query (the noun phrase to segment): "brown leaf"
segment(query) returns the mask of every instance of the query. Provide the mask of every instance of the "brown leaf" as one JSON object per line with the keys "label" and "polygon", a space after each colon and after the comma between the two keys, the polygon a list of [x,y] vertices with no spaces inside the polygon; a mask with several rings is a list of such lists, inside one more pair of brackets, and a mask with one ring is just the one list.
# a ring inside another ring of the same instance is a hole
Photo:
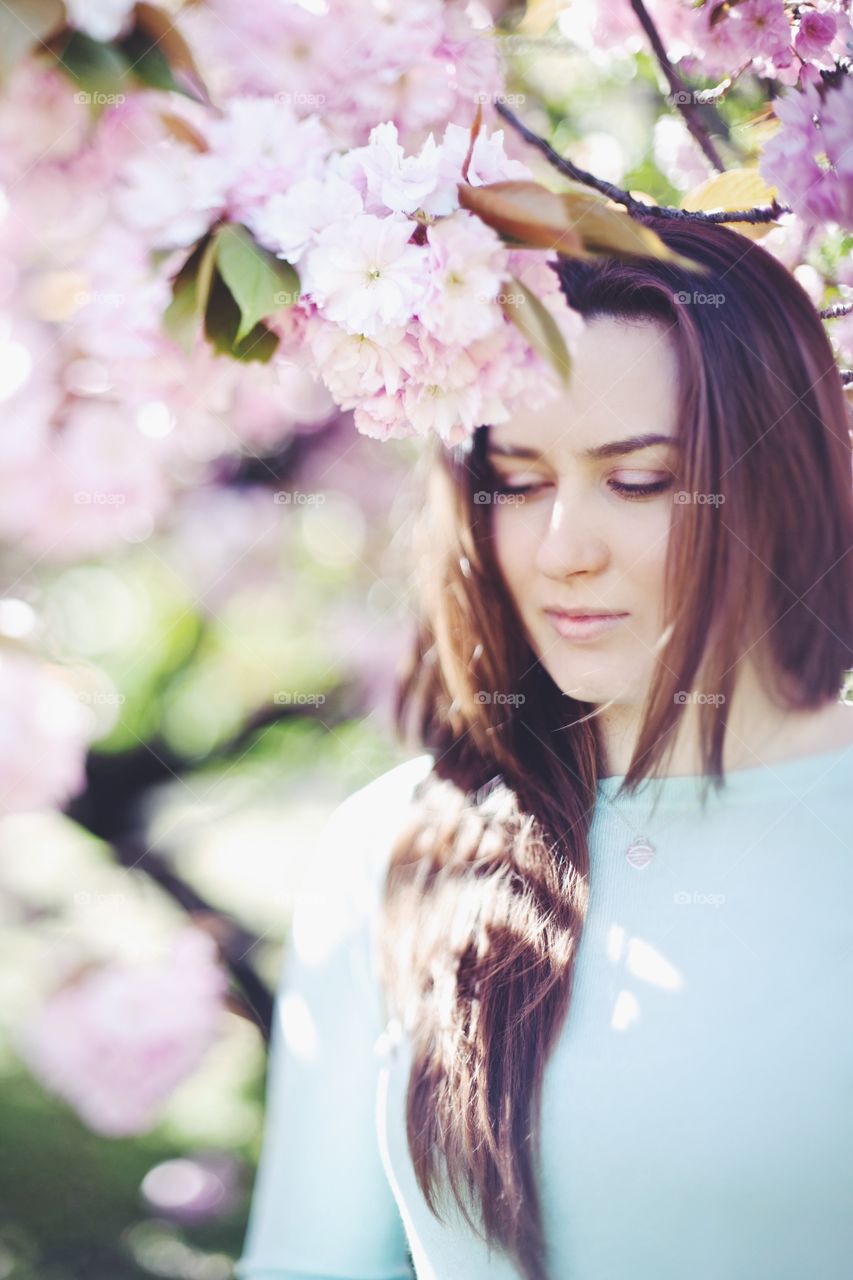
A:
{"label": "brown leaf", "polygon": [[571,191],[563,194],[560,198],[571,211],[572,220],[581,237],[583,249],[578,256],[591,257],[605,255],[650,257],[667,261],[694,271],[704,272],[704,267],[670,249],[656,232],[633,217],[623,208],[614,202],[606,201],[590,193]]}
{"label": "brown leaf", "polygon": [[586,258],[604,255],[626,255],[654,257],[700,272],[704,270],[700,265],[669,249],[657,233],[640,222],[619,205],[582,189],[556,193],[536,182],[507,180],[475,187],[467,184],[456,185],[460,204],[496,230],[508,244],[556,250],[563,255]]}
{"label": "brown leaf", "polygon": [[530,247],[558,249],[569,254],[579,252],[583,245],[569,218],[561,197],[540,184],[525,180],[518,181],[509,180],[476,186],[461,182],[457,187],[460,205],[474,213],[509,241]]}
{"label": "brown leaf", "polygon": [[143,31],[156,45],[167,61],[176,79],[180,81],[187,92],[205,105],[211,105],[211,100],[188,45],[165,11],[150,3],[140,2],[135,5],[134,12],[136,27]]}
{"label": "brown leaf", "polygon": [[467,182],[469,169],[474,147],[482,124],[482,102],[479,102],[473,123],[471,128],[469,144],[462,168],[462,179]]}
{"label": "brown leaf", "polygon": [[[759,206],[769,206],[778,193],[776,188],[767,184],[756,169],[738,168],[713,175],[682,197],[681,208],[691,211],[740,211]],[[729,222],[728,227],[751,239],[760,239],[777,225],[771,221],[762,223]]]}
{"label": "brown leaf", "polygon": [[505,300],[500,304],[504,313],[519,329],[531,347],[554,368],[564,385],[568,383],[571,366],[571,357],[563,335],[555,318],[542,301],[516,277],[511,277],[512,289],[506,292]]}
{"label": "brown leaf", "polygon": [[170,134],[179,141],[201,153],[209,151],[208,144],[200,132],[188,122],[181,117],[171,112],[161,111],[160,117]]}

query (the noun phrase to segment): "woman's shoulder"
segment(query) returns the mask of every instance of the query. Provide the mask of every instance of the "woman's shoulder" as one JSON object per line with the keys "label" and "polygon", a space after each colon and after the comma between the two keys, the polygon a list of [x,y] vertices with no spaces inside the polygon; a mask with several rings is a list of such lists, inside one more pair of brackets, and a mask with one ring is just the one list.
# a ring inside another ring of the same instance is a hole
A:
{"label": "woman's shoulder", "polygon": [[395,765],[351,792],[332,809],[321,832],[318,849],[307,874],[307,885],[335,896],[346,896],[353,905],[365,906],[375,893],[417,785],[429,775],[435,758],[428,751]]}

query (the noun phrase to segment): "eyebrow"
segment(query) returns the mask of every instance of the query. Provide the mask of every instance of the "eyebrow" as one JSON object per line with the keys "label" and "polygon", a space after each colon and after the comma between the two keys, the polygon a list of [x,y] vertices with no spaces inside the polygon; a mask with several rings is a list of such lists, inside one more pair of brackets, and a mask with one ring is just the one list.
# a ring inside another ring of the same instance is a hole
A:
{"label": "eyebrow", "polygon": [[[676,437],[655,433],[650,433],[609,442],[583,450],[580,456],[591,459],[599,459],[625,455],[658,444],[671,444],[677,447],[680,443]],[[543,456],[540,450],[523,446],[503,445],[488,440],[485,453],[507,457],[537,460]]]}

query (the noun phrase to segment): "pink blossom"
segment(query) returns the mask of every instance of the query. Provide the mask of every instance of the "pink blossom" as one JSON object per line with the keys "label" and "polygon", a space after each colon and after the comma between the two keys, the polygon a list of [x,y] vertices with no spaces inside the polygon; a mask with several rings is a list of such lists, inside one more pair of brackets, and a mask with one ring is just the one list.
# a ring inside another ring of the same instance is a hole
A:
{"label": "pink blossom", "polygon": [[354,410],[354,423],[357,430],[364,435],[381,440],[409,437],[413,434],[413,425],[406,413],[403,403],[403,394],[400,392],[395,395],[381,393],[363,400]]}
{"label": "pink blossom", "polygon": [[204,5],[184,6],[178,14],[178,24],[188,37],[212,92],[221,100],[240,94],[277,95],[286,86],[285,96],[298,116],[319,113],[340,148],[363,145],[377,121],[394,120],[406,144],[419,145],[429,128],[443,127],[447,119],[472,117],[476,93],[498,93],[503,83],[497,40],[474,26],[465,0],[410,0],[406,7],[380,6],[369,0],[328,0],[324,12],[312,13],[300,5],[279,0],[256,0],[249,6],[241,0],[210,0]]}
{"label": "pink blossom", "polygon": [[419,346],[422,358],[421,363],[403,387],[403,402],[408,419],[419,435],[435,430],[446,443],[455,443],[469,435],[482,421],[482,392],[478,382],[479,365],[468,348],[456,344],[447,345],[423,331],[419,336]]}
{"label": "pink blossom", "polygon": [[[442,140],[438,181],[432,194],[425,199],[423,206],[424,211],[434,216],[444,216],[459,207],[457,188],[462,179],[462,170],[470,142],[470,130],[450,122],[446,127]],[[504,146],[504,130],[498,129],[492,133],[482,129],[475,140],[466,180],[475,186],[511,179],[529,179],[533,176],[527,165],[507,157]]]}
{"label": "pink blossom", "polygon": [[320,232],[334,223],[349,220],[364,210],[362,198],[357,189],[331,166],[322,177],[311,176],[294,183],[287,191],[278,193],[249,212],[246,221],[260,243],[291,263],[297,264]]}
{"label": "pink blossom", "polygon": [[424,298],[427,281],[424,256],[421,247],[409,243],[413,228],[408,220],[399,216],[380,218],[370,214],[361,214],[346,223],[329,226],[318,236],[315,247],[307,254],[302,275],[302,289],[320,306],[325,316],[352,333],[363,333],[369,337],[381,336],[383,330],[406,324],[417,311]]}
{"label": "pink blossom", "polygon": [[321,321],[312,327],[308,340],[311,353],[324,382],[342,409],[355,409],[361,400],[382,392],[394,395],[400,390],[406,377],[413,373],[421,359],[416,340],[401,328],[397,334],[384,337],[382,341],[374,341],[360,333],[350,333],[331,323]]}
{"label": "pink blossom", "polygon": [[836,35],[838,24],[835,15],[829,12],[822,12],[805,8],[801,14],[795,41],[795,50],[803,59],[817,63],[829,69],[833,64],[832,59],[827,58],[828,50]]}
{"label": "pink blossom", "polygon": [[203,165],[199,154],[189,147],[171,140],[164,141],[129,159],[117,176],[117,182],[113,197],[116,210],[127,226],[144,236],[151,248],[169,248],[191,245],[206,232],[213,221],[224,212],[226,201],[226,175],[221,166]]}
{"label": "pink blossom", "polygon": [[[446,444],[453,445],[463,442],[483,420],[482,405],[482,394],[475,379],[468,379],[457,386],[436,382],[425,384],[409,384],[404,391],[403,399],[407,419],[419,434],[436,432]],[[457,357],[457,363],[465,363],[461,352]]]}
{"label": "pink blossom", "polygon": [[40,1082],[68,1102],[92,1130],[111,1137],[143,1132],[152,1127],[165,1100],[200,1064],[218,1033],[227,984],[211,937],[190,926],[178,932],[170,956],[146,964],[108,963],[53,993],[25,1030],[21,1047],[24,1058]]}
{"label": "pink blossom", "polygon": [[504,322],[495,301],[502,283],[510,277],[506,267],[506,248],[496,232],[467,210],[458,210],[454,214],[435,223],[428,228],[430,286],[420,314],[424,327],[447,343],[464,343],[482,336]]}
{"label": "pink blossom", "polygon": [[88,743],[94,731],[94,721],[59,668],[23,653],[4,651],[0,656],[0,812],[7,813],[62,807],[83,789],[85,782],[85,761]]}
{"label": "pink blossom", "polygon": [[235,221],[245,221],[252,211],[274,193],[283,191],[302,178],[319,175],[331,147],[331,139],[325,126],[315,114],[299,119],[283,94],[268,98],[240,97],[228,102],[223,117],[208,125],[206,132],[209,151],[197,158],[196,167],[210,188],[224,191],[228,215]]}
{"label": "pink blossom", "polygon": [[746,0],[728,8],[723,17],[712,25],[710,20],[715,7],[708,5],[691,11],[687,25],[688,39],[700,61],[700,70],[712,76],[729,74],[748,63],[758,75],[776,76],[793,65],[792,43],[793,39],[790,23],[783,0]]}
{"label": "pink blossom", "polygon": [[834,87],[826,90],[820,117],[821,134],[825,152],[837,175],[843,180],[846,187],[853,183],[853,75],[848,74]]}
{"label": "pink blossom", "polygon": [[807,83],[800,91],[791,91],[775,102],[775,111],[782,124],[764,149],[759,165],[760,171],[767,181],[777,186],[782,196],[796,213],[810,223],[837,223],[843,227],[853,227],[853,79],[846,75],[838,85],[820,90],[815,83]]}
{"label": "pink blossom", "polygon": [[[0,176],[7,182],[19,177],[34,163],[40,164],[61,162],[72,156],[83,143],[89,131],[89,113],[86,104],[73,94],[68,78],[53,67],[31,58],[19,61],[4,87],[4,92],[0,100]],[[26,120],[26,127],[22,128],[21,120]]]}
{"label": "pink blossom", "polygon": [[418,209],[435,187],[438,180],[440,152],[431,133],[416,156],[406,156],[398,140],[397,129],[393,122],[387,121],[373,128],[367,145],[347,152],[338,162],[338,172],[361,192],[366,211],[374,213],[389,211],[411,213]]}

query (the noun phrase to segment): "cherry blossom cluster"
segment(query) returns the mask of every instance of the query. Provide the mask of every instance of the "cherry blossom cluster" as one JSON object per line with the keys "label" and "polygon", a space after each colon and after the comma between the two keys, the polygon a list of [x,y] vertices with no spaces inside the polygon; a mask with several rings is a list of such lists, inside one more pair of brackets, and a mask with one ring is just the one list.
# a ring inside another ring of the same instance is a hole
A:
{"label": "cherry blossom cluster", "polygon": [[[298,268],[300,279],[301,340],[340,407],[354,410],[355,425],[362,433],[383,438],[436,431],[448,444],[464,440],[480,422],[506,420],[518,399],[542,404],[558,387],[548,364],[534,352],[500,304],[521,305],[519,281],[549,307],[568,344],[581,323],[566,306],[546,251],[510,249],[491,227],[459,205],[458,188],[470,139],[469,131],[450,123],[438,143],[431,134],[416,155],[405,155],[393,122],[375,127],[366,146],[330,156],[322,173],[306,177],[270,199],[248,218],[259,241]],[[502,131],[482,131],[475,140],[466,179],[475,185],[531,176],[526,166],[505,156]]]}

